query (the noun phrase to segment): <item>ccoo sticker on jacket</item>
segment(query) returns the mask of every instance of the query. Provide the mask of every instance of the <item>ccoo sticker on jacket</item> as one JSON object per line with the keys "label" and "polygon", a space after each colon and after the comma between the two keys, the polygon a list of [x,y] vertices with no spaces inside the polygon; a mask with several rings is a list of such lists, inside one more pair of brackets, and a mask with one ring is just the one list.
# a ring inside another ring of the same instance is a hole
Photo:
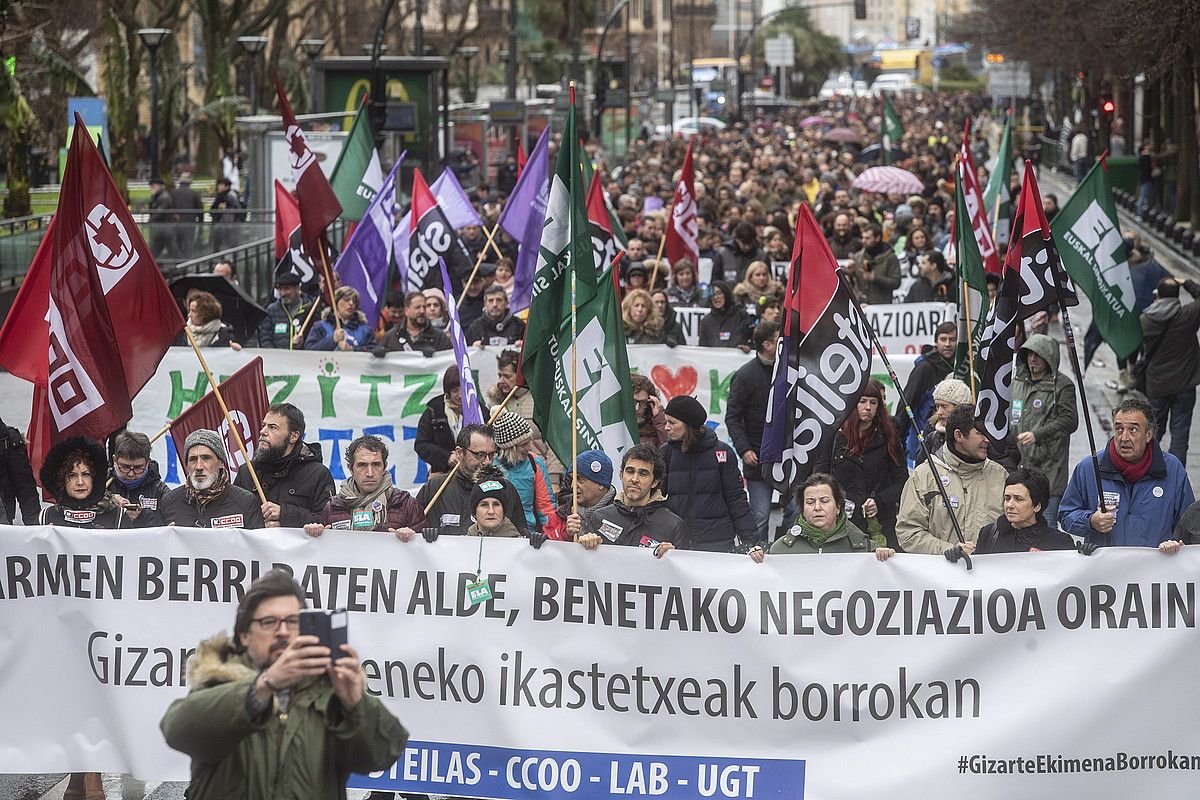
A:
{"label": "ccoo sticker on jacket", "polygon": [[211,526],[214,528],[239,528],[244,527],[244,518],[242,514],[234,514],[211,518]]}

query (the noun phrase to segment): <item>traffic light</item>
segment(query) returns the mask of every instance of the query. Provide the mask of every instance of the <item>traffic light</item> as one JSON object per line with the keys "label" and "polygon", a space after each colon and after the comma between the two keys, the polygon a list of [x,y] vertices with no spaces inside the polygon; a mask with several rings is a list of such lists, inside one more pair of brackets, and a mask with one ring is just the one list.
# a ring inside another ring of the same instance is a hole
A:
{"label": "traffic light", "polygon": [[867,19],[867,5],[866,0],[855,0],[854,5],[855,20],[863,20]]}
{"label": "traffic light", "polygon": [[1107,93],[1100,94],[1099,108],[1101,113],[1107,117],[1112,117],[1115,111],[1115,103],[1111,94]]}
{"label": "traffic light", "polygon": [[1005,63],[1005,56],[1001,53],[990,52],[986,54],[986,61],[990,64],[1000,64]]}

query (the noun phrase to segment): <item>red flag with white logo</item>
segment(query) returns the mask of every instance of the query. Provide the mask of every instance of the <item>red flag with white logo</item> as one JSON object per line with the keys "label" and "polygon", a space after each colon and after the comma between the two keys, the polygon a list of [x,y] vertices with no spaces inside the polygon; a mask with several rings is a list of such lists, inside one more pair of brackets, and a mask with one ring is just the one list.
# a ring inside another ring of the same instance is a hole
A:
{"label": "red flag with white logo", "polygon": [[[586,207],[592,244],[594,264],[598,275],[613,261],[617,251],[617,241],[613,233],[607,207],[604,202],[599,173],[593,173],[586,200]],[[619,277],[620,269],[613,271]]]}
{"label": "red flag with white logo", "polygon": [[309,147],[277,75],[275,80],[295,187],[295,194],[299,205],[302,236],[306,252],[313,254],[318,253],[319,241],[325,231],[342,213],[342,207],[335,194],[314,153]]}
{"label": "red flag with white logo", "polygon": [[49,278],[47,360],[44,378],[49,406],[51,437],[55,442],[76,434],[102,439],[131,418],[131,400],[156,371],[159,362],[183,325],[182,317],[137,227],[78,114],[68,157],[50,244],[51,260]]}
{"label": "red flag with white logo", "polygon": [[669,223],[666,229],[665,253],[671,266],[682,258],[696,266],[699,259],[698,236],[698,228],[694,190],[693,137],[689,144],[682,168],[680,178],[676,186]]}
{"label": "red flag with white logo", "polygon": [[959,170],[961,188],[970,219],[970,224],[976,240],[986,273],[1000,275],[1003,269],[988,218],[976,169],[969,146],[969,128],[970,122],[968,119],[961,146]]}
{"label": "red flag with white logo", "polygon": [[[256,357],[219,384],[219,389],[251,457],[262,425],[262,421],[269,406],[261,357]],[[228,469],[233,476],[245,463],[215,394],[211,391],[175,418],[170,425],[170,433],[181,464],[186,468],[184,445],[189,434],[198,429],[216,430],[223,438],[228,455]]]}
{"label": "red flag with white logo", "polygon": [[44,386],[46,381],[46,358],[49,328],[46,320],[49,302],[49,284],[52,255],[52,239],[56,217],[52,217],[0,331],[0,365],[19,378]]}

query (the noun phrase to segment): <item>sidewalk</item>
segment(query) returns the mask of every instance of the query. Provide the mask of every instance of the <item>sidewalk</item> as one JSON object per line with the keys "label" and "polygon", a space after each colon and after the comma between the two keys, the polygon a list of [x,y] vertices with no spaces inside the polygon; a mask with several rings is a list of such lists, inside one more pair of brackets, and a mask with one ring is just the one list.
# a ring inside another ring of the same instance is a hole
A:
{"label": "sidewalk", "polygon": [[[1117,372],[1114,353],[1103,344],[1096,354],[1093,365],[1086,366],[1083,389],[1086,393],[1097,448],[1106,446],[1111,428],[1111,410],[1123,397],[1116,392]],[[1155,256],[1163,267],[1176,276],[1200,279],[1200,271],[1191,263],[1179,257],[1161,243],[1161,237],[1145,228],[1123,209],[1118,208],[1122,231],[1137,231],[1153,247]],[[1069,310],[1077,344],[1077,351],[1082,360],[1083,336],[1092,321],[1091,309],[1086,296],[1080,293],[1080,304]],[[1063,203],[1074,190],[1074,181],[1066,176],[1044,168],[1038,178],[1043,192],[1055,192]],[[1200,425],[1193,424],[1190,437],[1188,474],[1193,486],[1200,486]],[[1089,454],[1087,434],[1081,412],[1080,427],[1071,439],[1070,458],[1072,465],[1076,464]],[[1050,334],[1065,345],[1060,367],[1075,380],[1065,346],[1066,336],[1061,326],[1051,326]],[[1082,402],[1084,392],[1079,393]],[[1169,446],[1169,438],[1164,442]]]}

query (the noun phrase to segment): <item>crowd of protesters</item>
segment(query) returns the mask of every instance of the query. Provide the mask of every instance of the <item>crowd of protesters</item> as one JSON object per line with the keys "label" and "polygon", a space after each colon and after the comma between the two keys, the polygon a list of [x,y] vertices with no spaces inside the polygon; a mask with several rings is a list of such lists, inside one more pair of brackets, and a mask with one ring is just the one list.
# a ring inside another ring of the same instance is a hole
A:
{"label": "crowd of protesters", "polygon": [[[687,547],[727,552],[770,547],[782,530],[794,536],[808,509],[803,494],[775,499],[786,515],[781,530],[769,529],[774,496],[758,465],[796,212],[800,204],[810,205],[851,285],[865,303],[953,300],[957,297],[953,250],[953,163],[965,121],[983,180],[995,122],[976,96],[943,94],[896,98],[904,129],[897,165],[917,176],[926,188],[914,196],[868,194],[853,188],[854,178],[875,161],[859,157],[863,145],[878,140],[879,104],[873,97],[830,101],[820,106],[821,124],[800,125],[800,112],[760,118],[701,135],[695,145],[699,263],[656,261],[686,141],[678,139],[635,141],[626,165],[610,170],[598,146],[586,149],[629,244],[619,263],[622,325],[629,344],[681,344],[675,308],[707,308],[699,327],[699,345],[742,349],[749,357],[731,382],[726,419],[730,442],[715,437],[703,408],[690,397],[661,398],[653,382],[635,375],[634,390],[641,444],[662,452],[644,463],[651,477],[646,502],[661,493],[665,510],[683,520]],[[982,528],[1002,517],[1005,476],[1019,465],[1046,481],[1028,488],[1042,519],[1084,538],[1110,525],[1101,518],[1080,528],[1078,514],[1099,496],[1067,462],[1068,440],[1079,424],[1075,384],[1059,369],[1061,342],[1042,334],[1031,336],[1019,350],[1014,378],[1011,442],[988,442],[972,414],[972,389],[952,375],[958,330],[944,323],[918,357],[904,388],[922,432],[899,407],[889,416],[887,387],[872,381],[815,468],[838,501],[843,523],[856,526],[881,548],[929,553],[951,542],[946,504],[920,487],[933,476],[921,467],[929,451],[948,486],[968,551]],[[275,409],[255,459],[267,476],[268,503],[252,502],[245,470],[231,483],[219,441],[205,441],[213,455],[187,464],[188,484],[157,499],[150,510],[128,500],[127,453],[149,451],[126,442],[101,464],[102,449],[76,442],[73,468],[87,463],[93,482],[49,460],[57,505],[41,515],[66,525],[87,515],[65,515],[72,504],[116,525],[160,523],[203,524],[210,517],[240,516],[244,524],[337,526],[354,523],[354,499],[377,501],[379,488],[337,488],[308,445],[298,409]],[[414,446],[437,480],[453,470],[459,483],[465,466],[496,465],[519,533],[584,531],[593,515],[558,514],[561,483],[573,472],[549,451],[534,423],[534,398],[519,388],[490,426],[464,436],[457,374],[452,368],[422,418]],[[338,288],[332,307],[315,314],[294,273],[281,272],[257,345],[339,351],[448,351],[446,297],[436,288],[387,295],[378,325],[363,318],[354,289]],[[499,381],[482,400],[487,412],[510,393],[525,323],[510,311],[516,243],[501,233],[499,260],[483,260],[459,311],[469,344],[508,347],[499,357]],[[1155,432],[1147,448],[1107,447],[1101,460],[1133,490],[1133,477],[1169,476],[1180,504],[1192,494],[1184,470],[1187,431],[1176,432],[1188,394],[1171,388],[1180,401],[1141,406],[1139,432]],[[199,291],[188,297],[188,325],[200,345],[237,347],[214,296]],[[442,508],[434,528],[465,531],[474,513],[464,484],[456,508]],[[489,226],[503,207],[504,194],[480,181],[469,194]],[[1181,537],[1175,527],[1188,502],[1144,532],[1156,543]],[[461,231],[466,250],[475,256],[484,248],[481,228]],[[427,524],[423,514],[405,513],[397,531],[415,532]],[[1172,456],[1157,445],[1168,413],[1172,420]],[[626,494],[614,480],[599,490],[620,507]],[[1160,304],[1178,295],[1177,283],[1154,291]],[[1185,304],[1179,312],[1194,340],[1193,307]],[[1129,471],[1121,459],[1130,452],[1149,465]],[[624,478],[626,464],[606,464],[599,472]],[[369,441],[365,450],[387,459],[382,441]],[[97,491],[111,472],[114,492]],[[834,127],[854,134],[829,141]],[[1150,382],[1166,380],[1151,366]],[[380,526],[394,515],[375,512]],[[1153,320],[1173,318],[1166,307]],[[6,495],[7,517],[17,509]],[[473,449],[471,434],[487,443]],[[294,502],[280,507],[281,491]]]}
{"label": "crowd of protesters", "polygon": [[[791,554],[865,553],[882,562],[900,552],[947,557],[1072,549],[1088,556],[1103,546],[1141,546],[1173,554],[1200,534],[1200,511],[1185,469],[1187,432],[1200,374],[1200,304],[1179,302],[1180,282],[1162,276],[1145,306],[1157,335],[1180,332],[1161,347],[1186,375],[1150,355],[1151,403],[1130,394],[1111,410],[1111,437],[1093,458],[1070,464],[1069,439],[1079,425],[1077,387],[1060,367],[1062,343],[1048,335],[1031,335],[1018,351],[1012,388],[1011,442],[990,442],[970,387],[953,374],[958,332],[953,322],[938,327],[903,386],[918,424],[914,426],[883,383],[870,380],[827,448],[787,496],[777,498],[760,462],[792,238],[798,206],[809,204],[859,299],[867,303],[954,301],[958,292],[953,254],[953,160],[967,119],[982,177],[993,120],[968,94],[897,99],[904,127],[901,165],[926,187],[916,196],[883,196],[856,191],[851,184],[870,162],[857,158],[861,145],[878,139],[879,107],[876,100],[834,101],[821,107],[824,123],[802,127],[797,113],[740,124],[698,138],[695,154],[700,263],[658,261],[666,214],[686,145],[681,139],[637,142],[626,165],[611,171],[596,146],[587,148],[629,244],[620,263],[621,319],[628,344],[681,345],[676,308],[706,308],[699,326],[699,346],[741,349],[748,360],[731,378],[725,420],[729,442],[718,437],[702,404],[686,394],[665,399],[645,375],[631,379],[639,441],[619,455],[590,449],[564,465],[549,451],[533,419],[536,398],[515,385],[525,324],[511,309],[516,242],[500,235],[501,259],[486,263],[468,283],[459,312],[468,345],[501,347],[497,384],[482,392],[480,412],[491,424],[465,424],[457,367],[445,371],[441,394],[427,402],[412,446],[430,468],[430,479],[414,494],[392,483],[388,444],[374,435],[359,436],[344,451],[346,478],[337,483],[306,435],[304,414],[286,402],[267,409],[253,458],[261,490],[231,460],[222,434],[202,428],[189,434],[182,452],[184,483],[170,490],[163,482],[146,435],[124,430],[107,444],[76,437],[54,445],[41,467],[39,481],[54,503],[39,503],[20,433],[0,423],[0,523],[38,523],[85,528],[151,527],[301,528],[312,538],[352,529],[390,534],[406,547],[435,546],[442,537],[460,535],[575,542],[589,552],[608,545],[643,547],[660,559],[682,548],[764,561]],[[447,299],[439,288],[386,295],[379,324],[362,316],[354,289],[338,288],[332,306],[310,315],[315,299],[302,291],[297,275],[284,272],[254,342],[236,342],[214,296],[201,291],[187,297],[187,325],[198,344],[387,353],[449,351]],[[286,623],[300,608],[290,582],[278,577],[239,612],[235,639],[207,643],[198,663],[204,668],[246,662],[241,693],[226,702],[262,721],[279,685],[298,685],[314,646]],[[378,751],[337,761],[337,774],[385,768],[403,745],[404,731],[363,689],[356,654],[350,649],[331,671],[321,708],[361,706],[388,734]],[[173,706],[162,723],[169,744],[189,754],[199,748],[193,723],[200,692]],[[279,609],[273,633],[287,639],[286,657],[266,658],[270,637],[250,625],[258,604]],[[204,767],[193,774],[207,796],[226,796],[239,778],[233,772]],[[494,225],[505,196],[481,183],[471,193],[488,225]],[[832,128],[850,129],[858,144],[828,142]],[[477,256],[482,231],[464,230],[464,244]],[[1170,417],[1171,452],[1158,445]],[[772,527],[772,508],[782,508],[783,525]],[[1181,286],[1200,299],[1200,283]]]}

